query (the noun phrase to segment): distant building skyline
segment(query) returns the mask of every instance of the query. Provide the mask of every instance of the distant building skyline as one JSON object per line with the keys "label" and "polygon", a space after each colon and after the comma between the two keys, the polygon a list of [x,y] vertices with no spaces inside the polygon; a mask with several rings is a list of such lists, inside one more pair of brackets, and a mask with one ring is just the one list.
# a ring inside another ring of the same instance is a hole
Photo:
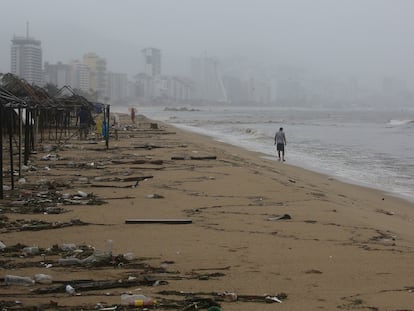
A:
{"label": "distant building skyline", "polygon": [[227,93],[224,86],[222,77],[220,72],[219,63],[217,59],[211,57],[203,56],[199,58],[193,58],[191,62],[191,77],[196,85],[195,92],[194,96],[199,99],[209,102],[228,102]]}
{"label": "distant building skyline", "polygon": [[89,66],[77,60],[71,62],[70,67],[71,65],[70,84],[72,88],[76,88],[86,92],[89,92],[91,88],[90,85],[90,70]]}
{"label": "distant building skyline", "polygon": [[357,77],[323,76],[296,66],[258,67],[242,60],[235,60],[224,62],[213,56],[207,56],[205,52],[199,57],[188,59],[189,70],[187,75],[178,76],[174,74],[165,75],[162,71],[162,54],[160,49],[153,47],[143,48],[130,65],[134,67],[143,60],[133,83],[129,82],[127,74],[107,70],[107,60],[94,52],[87,52],[77,60],[66,63],[58,62],[54,65],[46,61],[42,67],[42,50],[41,41],[29,36],[28,26],[26,36],[13,36],[10,48],[10,72],[24,79],[29,83],[41,86],[50,83],[60,88],[66,85],[89,93],[97,101],[112,100],[118,102],[140,99],[146,104],[175,103],[220,103],[233,104],[291,106],[329,107],[380,106],[405,106],[413,103],[414,93],[407,80],[392,76],[384,76],[380,84],[375,87],[366,87]]}
{"label": "distant building skyline", "polygon": [[144,73],[148,75],[153,77],[160,76],[161,74],[161,50],[156,48],[150,47],[142,50],[142,51],[144,58]]}
{"label": "distant building skyline", "polygon": [[44,73],[43,77],[45,85],[46,84],[51,84],[55,85],[59,88],[61,88],[66,85],[69,85],[71,82],[71,67],[70,65],[59,62],[56,64],[50,64],[47,62],[45,62],[44,67]]}
{"label": "distant building skyline", "polygon": [[127,74],[123,73],[119,73],[109,72],[107,74],[107,81],[106,94],[107,98],[111,101],[116,102],[120,101],[128,97],[128,81]]}
{"label": "distant building skyline", "polygon": [[11,51],[11,73],[16,75],[24,79],[29,83],[34,84],[40,86],[43,84],[42,77],[42,56],[41,41],[33,38],[29,36],[28,29],[27,32],[26,37],[20,36],[14,36],[12,40]]}
{"label": "distant building skyline", "polygon": [[106,97],[107,79],[107,67],[106,60],[93,52],[88,52],[83,57],[83,63],[89,66],[90,72],[90,88],[95,92],[97,92],[97,99],[102,100]]}

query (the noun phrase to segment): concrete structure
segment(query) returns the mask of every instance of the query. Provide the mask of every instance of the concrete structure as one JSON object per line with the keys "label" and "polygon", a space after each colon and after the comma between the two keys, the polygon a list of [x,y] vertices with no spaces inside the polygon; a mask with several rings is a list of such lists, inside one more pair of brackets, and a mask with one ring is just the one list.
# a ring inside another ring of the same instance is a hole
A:
{"label": "concrete structure", "polygon": [[103,100],[107,96],[106,92],[107,84],[107,77],[106,60],[100,57],[95,53],[86,53],[83,58],[83,63],[89,66],[90,70],[90,87],[92,91],[97,92],[97,100]]}
{"label": "concrete structure", "polygon": [[55,85],[59,88],[61,88],[66,85],[70,85],[71,81],[71,67],[70,65],[59,62],[56,64],[49,64],[47,61],[44,66],[44,70],[43,77],[44,83],[47,84],[49,83]]}
{"label": "concrete structure", "polygon": [[124,100],[128,97],[128,81],[127,74],[123,73],[118,73],[108,72],[107,77],[107,89],[106,94],[111,102],[118,102]]}
{"label": "concrete structure", "polygon": [[269,83],[270,82],[263,78],[259,78],[251,77],[248,81],[248,96],[249,102],[260,105],[267,105],[270,103],[271,99],[271,87]]}
{"label": "concrete structure", "polygon": [[181,77],[173,76],[162,76],[162,87],[161,89],[163,93],[163,97],[167,99],[167,101],[178,104],[187,102],[191,99],[192,83],[187,79]]}
{"label": "concrete structure", "polygon": [[160,76],[161,74],[161,52],[159,49],[153,48],[146,48],[142,50],[142,51],[144,58],[144,73],[150,76],[155,77]]}
{"label": "concrete structure", "polygon": [[90,70],[89,66],[78,61],[72,61],[70,65],[70,83],[71,87],[75,89],[79,89],[86,92],[90,92],[91,89],[90,84]]}
{"label": "concrete structure", "polygon": [[208,102],[228,102],[227,94],[224,86],[222,78],[220,73],[218,61],[214,58],[204,56],[200,58],[193,58],[191,64],[191,70],[192,78],[195,84],[195,91],[194,98],[197,99]]}
{"label": "concrete structure", "polygon": [[140,101],[147,104],[151,102],[160,92],[158,90],[158,84],[153,77],[148,75],[144,73],[141,73],[137,75],[136,74],[135,78],[137,89],[137,96]]}
{"label": "concrete structure", "polygon": [[242,81],[240,78],[232,76],[225,76],[223,77],[223,81],[228,97],[229,101],[234,104],[247,104],[249,103],[249,99],[248,84],[246,81]]}
{"label": "concrete structure", "polygon": [[34,84],[40,86],[43,84],[42,79],[42,56],[41,41],[29,37],[28,30],[26,37],[14,36],[12,40],[11,51],[11,73],[20,77],[24,79],[29,83]]}

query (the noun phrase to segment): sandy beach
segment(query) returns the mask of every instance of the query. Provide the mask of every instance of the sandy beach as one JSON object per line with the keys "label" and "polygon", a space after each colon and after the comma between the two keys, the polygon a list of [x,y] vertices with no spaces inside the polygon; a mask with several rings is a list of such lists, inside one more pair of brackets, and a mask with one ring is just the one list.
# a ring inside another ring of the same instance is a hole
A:
{"label": "sandy beach", "polygon": [[[14,275],[32,277],[39,273],[53,276],[52,284],[35,284],[31,286],[6,285],[1,281],[1,305],[3,310],[28,310],[34,306],[41,306],[40,310],[103,309],[119,305],[121,293],[141,294],[158,299],[157,309],[195,310],[197,300],[201,309],[207,309],[210,302],[219,304],[222,310],[414,310],[414,204],[379,191],[344,183],[323,175],[265,158],[260,154],[248,151],[138,116],[135,126],[123,115],[123,124],[132,126],[119,132],[119,140],[110,139],[108,151],[104,142],[70,140],[56,149],[50,149],[50,143],[31,157],[31,168],[24,172],[25,183],[17,184],[15,191],[5,191],[6,198],[0,202],[2,224],[0,241],[7,247],[0,252],[2,265],[0,277]],[[112,253],[109,261],[64,265],[58,260],[67,257],[84,258],[90,249],[95,250],[94,255]],[[75,281],[118,281],[118,286],[89,290]],[[32,255],[22,251],[23,246],[37,246],[41,251]],[[73,252],[61,250],[62,244],[75,244],[78,250]],[[72,296],[64,290],[69,283],[78,293]],[[125,220],[140,220],[156,222],[125,224]],[[134,253],[133,259],[123,254]],[[272,296],[282,302],[271,301]],[[190,223],[172,223],[177,220]]]}

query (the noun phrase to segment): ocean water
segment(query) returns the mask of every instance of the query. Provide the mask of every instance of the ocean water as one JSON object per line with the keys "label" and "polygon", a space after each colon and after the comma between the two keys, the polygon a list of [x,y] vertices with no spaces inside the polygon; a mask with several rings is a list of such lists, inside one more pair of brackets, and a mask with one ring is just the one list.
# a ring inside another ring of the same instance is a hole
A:
{"label": "ocean water", "polygon": [[287,138],[286,163],[322,173],[344,181],[385,191],[414,202],[414,110],[383,111],[362,110],[292,109],[261,107],[225,107],[193,107],[174,111],[166,110],[162,107],[138,107],[138,112],[152,119],[162,121],[184,129],[210,136],[220,141],[239,146],[246,149],[263,153],[266,158],[277,160],[274,143],[274,135],[279,128],[283,127]]}

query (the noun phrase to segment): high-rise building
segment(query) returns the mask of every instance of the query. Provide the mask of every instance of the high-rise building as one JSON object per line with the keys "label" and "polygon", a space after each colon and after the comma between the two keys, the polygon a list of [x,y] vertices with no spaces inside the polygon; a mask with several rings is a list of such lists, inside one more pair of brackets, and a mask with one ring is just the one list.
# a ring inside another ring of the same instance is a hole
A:
{"label": "high-rise building", "polygon": [[219,68],[219,64],[217,59],[209,57],[204,56],[200,58],[193,58],[191,64],[191,70],[192,78],[195,84],[195,98],[205,101],[210,102],[228,102],[227,92],[224,87],[223,80]]}
{"label": "high-rise building", "polygon": [[97,96],[99,100],[103,100],[107,96],[106,92],[107,82],[107,77],[106,60],[100,57],[95,53],[86,53],[83,58],[83,63],[89,66],[90,70],[90,87],[93,91],[97,92]]}
{"label": "high-rise building", "polygon": [[111,102],[118,102],[123,100],[127,98],[128,96],[128,79],[127,74],[123,73],[118,73],[108,72],[107,79],[107,95]]}
{"label": "high-rise building", "polygon": [[159,49],[153,48],[146,48],[142,50],[142,51],[144,58],[144,73],[148,75],[153,77],[160,76],[161,74],[161,52]]}
{"label": "high-rise building", "polygon": [[41,86],[43,84],[42,77],[42,58],[41,41],[35,39],[31,37],[29,37],[28,30],[27,31],[26,37],[18,36],[14,36],[12,40],[11,51],[11,73],[16,75],[24,79],[29,83]]}
{"label": "high-rise building", "polygon": [[160,91],[160,95],[163,100],[168,103],[182,103],[187,102],[191,100],[191,94],[193,83],[188,79],[183,77],[173,76],[163,76],[161,79]]}
{"label": "high-rise building", "polygon": [[61,88],[66,85],[70,85],[71,81],[71,66],[63,63],[59,62],[56,64],[50,64],[47,62],[45,62],[44,67],[44,72],[43,79],[45,84],[49,83],[55,85],[59,88]]}
{"label": "high-rise building", "polygon": [[90,70],[89,66],[78,61],[72,61],[70,65],[71,66],[70,73],[70,84],[73,88],[83,90],[81,91],[89,92],[91,88],[90,85]]}

